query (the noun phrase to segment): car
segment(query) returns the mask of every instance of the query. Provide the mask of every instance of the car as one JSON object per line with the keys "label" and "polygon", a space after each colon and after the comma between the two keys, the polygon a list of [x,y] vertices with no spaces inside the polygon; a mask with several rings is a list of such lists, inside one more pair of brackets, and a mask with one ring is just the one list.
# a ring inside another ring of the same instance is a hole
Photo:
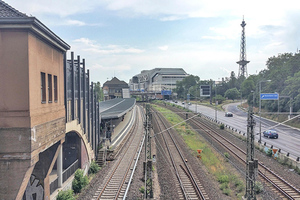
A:
{"label": "car", "polygon": [[185,102],[182,102],[182,104],[185,104]]}
{"label": "car", "polygon": [[191,105],[190,101],[188,104],[189,105]]}
{"label": "car", "polygon": [[176,100],[175,103],[178,103]]}
{"label": "car", "polygon": [[225,115],[225,117],[233,117],[233,114],[230,112],[226,112]]}
{"label": "car", "polygon": [[273,138],[277,139],[279,136],[276,130],[270,129],[271,130],[267,130],[263,132],[264,137]]}

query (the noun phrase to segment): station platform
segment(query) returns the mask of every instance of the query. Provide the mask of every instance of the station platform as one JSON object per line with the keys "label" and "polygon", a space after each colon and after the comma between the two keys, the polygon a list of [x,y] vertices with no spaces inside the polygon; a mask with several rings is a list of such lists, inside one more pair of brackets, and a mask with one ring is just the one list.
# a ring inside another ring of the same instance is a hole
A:
{"label": "station platform", "polygon": [[[130,130],[134,123],[136,115],[135,116],[136,110],[135,103],[136,103],[135,99],[115,99],[103,102],[100,102],[100,110],[101,120],[117,119],[123,116],[123,120],[119,122],[114,128],[111,134],[111,142],[107,143],[109,149],[113,150],[118,147],[122,140]],[[55,200],[57,195],[59,191],[63,190],[67,190],[72,188],[72,182],[74,178],[74,173],[63,183],[62,187],[54,191],[50,196],[50,200]],[[57,179],[57,171],[53,170],[49,176],[50,183]]]}
{"label": "station platform", "polygon": [[135,107],[127,113],[124,117],[124,119],[123,121],[119,123],[117,127],[115,127],[114,131],[112,134],[111,138],[111,142],[109,146],[110,149],[115,149],[125,136],[131,128],[133,126],[135,119]]}

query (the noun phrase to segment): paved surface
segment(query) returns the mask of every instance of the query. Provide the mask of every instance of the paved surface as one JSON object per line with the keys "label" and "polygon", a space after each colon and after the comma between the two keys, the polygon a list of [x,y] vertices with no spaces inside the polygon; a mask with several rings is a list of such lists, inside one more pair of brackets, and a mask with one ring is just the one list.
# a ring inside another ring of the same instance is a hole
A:
{"label": "paved surface", "polygon": [[[272,145],[277,149],[281,149],[283,153],[289,152],[291,157],[295,158],[300,157],[300,133],[299,129],[297,129],[284,125],[280,125],[276,122],[263,118],[262,117],[261,124],[261,132],[262,132],[268,129],[275,129],[279,134],[279,139],[268,138],[261,136],[262,141],[263,145],[265,142],[268,147]],[[247,133],[247,113],[239,109],[238,106],[241,102],[236,102],[225,105],[223,107],[225,111],[229,111],[233,113],[233,117],[225,117],[225,112],[220,110],[216,111],[213,107],[209,107],[201,105],[197,105],[197,109],[195,104],[189,105],[183,105],[181,101],[176,104],[187,108],[195,112],[196,111],[205,115],[213,119],[217,119],[218,121],[235,129],[243,133]],[[260,137],[259,131],[260,121],[259,116],[255,116],[256,125],[254,129],[256,141],[258,141]]]}

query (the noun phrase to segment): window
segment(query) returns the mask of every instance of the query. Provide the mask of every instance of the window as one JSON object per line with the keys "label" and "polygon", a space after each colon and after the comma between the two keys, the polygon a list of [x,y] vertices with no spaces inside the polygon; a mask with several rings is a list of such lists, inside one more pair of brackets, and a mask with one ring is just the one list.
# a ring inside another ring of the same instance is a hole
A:
{"label": "window", "polygon": [[48,102],[51,103],[52,103],[52,75],[50,74],[48,74]]}
{"label": "window", "polygon": [[45,73],[41,72],[41,101],[42,103],[46,103],[46,86]]}
{"label": "window", "polygon": [[58,96],[57,83],[57,76],[54,75],[54,101],[57,102],[58,100]]}

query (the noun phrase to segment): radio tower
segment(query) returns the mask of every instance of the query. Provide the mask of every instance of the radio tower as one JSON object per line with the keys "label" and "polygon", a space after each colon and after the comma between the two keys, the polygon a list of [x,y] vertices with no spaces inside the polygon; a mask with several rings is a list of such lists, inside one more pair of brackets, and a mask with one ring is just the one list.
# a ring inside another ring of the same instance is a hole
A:
{"label": "radio tower", "polygon": [[246,58],[246,45],[245,32],[245,28],[246,24],[243,17],[242,25],[241,23],[242,28],[241,43],[240,56],[240,60],[236,63],[239,64],[239,70],[238,77],[242,76],[246,77],[248,76],[247,69],[247,63],[251,62],[249,61],[247,61]]}

